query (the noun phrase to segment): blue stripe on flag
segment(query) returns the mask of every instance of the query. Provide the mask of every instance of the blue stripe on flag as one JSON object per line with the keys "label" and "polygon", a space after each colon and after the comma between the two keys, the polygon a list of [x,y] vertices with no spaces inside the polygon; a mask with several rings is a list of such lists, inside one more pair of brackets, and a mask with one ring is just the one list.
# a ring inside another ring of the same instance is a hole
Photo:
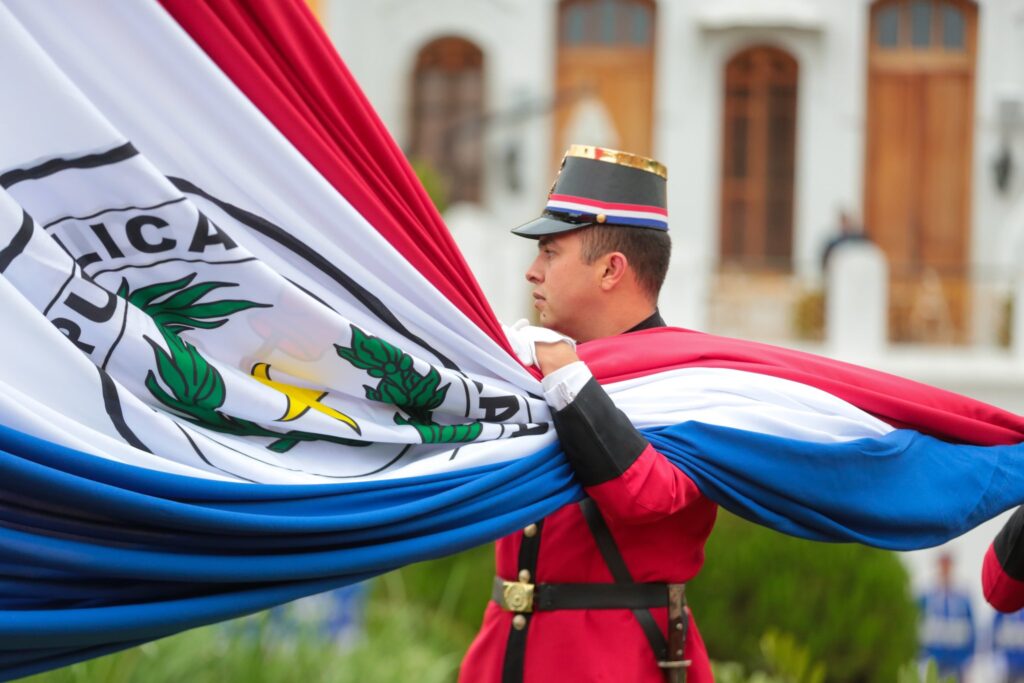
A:
{"label": "blue stripe on flag", "polygon": [[692,422],[645,431],[652,444],[691,477],[703,493],[731,511],[750,520],[794,536],[823,541],[854,542],[887,549],[909,550],[939,545],[962,534],[1003,511],[1024,502],[1024,444],[988,447],[948,443],[910,430],[896,430],[884,436],[834,443],[812,443],[724,427]]}
{"label": "blue stripe on flag", "polygon": [[[317,485],[257,485],[203,480],[151,471],[106,460],[0,427],[0,473],[8,492],[32,491],[22,506],[13,496],[0,513],[0,677],[21,676],[193,627],[238,616],[363,579],[412,562],[449,554],[502,536],[579,499],[582,494],[557,446],[502,464],[408,479]],[[825,541],[854,541],[885,548],[910,549],[943,543],[1024,499],[1024,446],[981,447],[952,444],[902,429],[882,437],[835,443],[813,443],[692,422],[644,431],[646,437],[710,497],[739,515],[789,534]]]}

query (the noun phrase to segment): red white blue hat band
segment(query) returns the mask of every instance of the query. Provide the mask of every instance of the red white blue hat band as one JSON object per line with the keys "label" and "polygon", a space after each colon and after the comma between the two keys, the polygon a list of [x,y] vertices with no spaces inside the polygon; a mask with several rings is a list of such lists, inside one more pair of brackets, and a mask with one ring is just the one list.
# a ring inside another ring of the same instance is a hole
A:
{"label": "red white blue hat band", "polygon": [[[557,214],[561,213],[588,214],[593,217],[593,221],[609,225],[623,225],[668,230],[667,210],[660,207],[647,205],[605,202],[589,198],[557,194],[551,194],[547,200],[546,212]],[[604,216],[604,220],[600,220],[598,216]]]}
{"label": "red white blue hat band", "polygon": [[655,160],[625,152],[581,145],[572,145],[567,152],[551,189],[542,216],[512,230],[515,235],[536,239],[546,236],[579,229],[590,225],[623,226],[667,231],[667,169]]}

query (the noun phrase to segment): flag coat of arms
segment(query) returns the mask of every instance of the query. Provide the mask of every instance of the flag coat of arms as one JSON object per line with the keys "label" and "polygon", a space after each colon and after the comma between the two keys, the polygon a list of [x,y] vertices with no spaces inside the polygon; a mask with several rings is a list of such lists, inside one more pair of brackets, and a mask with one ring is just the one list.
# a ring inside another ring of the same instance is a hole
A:
{"label": "flag coat of arms", "polygon": [[[400,153],[302,2],[147,0],[130,3],[6,0],[0,4],[0,78],[11,97],[0,110],[0,451],[0,676],[10,678],[52,668],[359,580],[393,568],[493,540],[583,496],[558,443],[536,373],[519,365],[467,266]],[[1020,417],[954,394],[807,354],[668,327],[584,344],[579,351],[615,402],[654,445],[716,502],[754,521],[806,538],[906,549],[939,544],[1024,500]]]}

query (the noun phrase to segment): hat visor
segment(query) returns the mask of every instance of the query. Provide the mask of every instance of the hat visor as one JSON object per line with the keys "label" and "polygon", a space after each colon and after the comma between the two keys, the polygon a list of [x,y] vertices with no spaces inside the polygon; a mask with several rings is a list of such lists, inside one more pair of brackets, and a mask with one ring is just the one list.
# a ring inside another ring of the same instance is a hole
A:
{"label": "hat visor", "polygon": [[587,222],[570,222],[559,220],[550,216],[545,215],[513,229],[512,233],[526,238],[537,239],[544,236],[566,232],[586,227],[593,223]]}

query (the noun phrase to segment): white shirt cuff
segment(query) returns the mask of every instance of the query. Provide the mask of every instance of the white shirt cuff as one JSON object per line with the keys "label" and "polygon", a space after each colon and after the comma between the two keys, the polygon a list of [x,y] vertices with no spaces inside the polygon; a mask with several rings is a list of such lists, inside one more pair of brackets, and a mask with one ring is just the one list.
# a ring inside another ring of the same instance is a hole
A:
{"label": "white shirt cuff", "polygon": [[577,361],[564,366],[542,378],[542,387],[545,399],[549,406],[555,411],[564,409],[574,400],[576,396],[593,376],[590,370],[583,361]]}

